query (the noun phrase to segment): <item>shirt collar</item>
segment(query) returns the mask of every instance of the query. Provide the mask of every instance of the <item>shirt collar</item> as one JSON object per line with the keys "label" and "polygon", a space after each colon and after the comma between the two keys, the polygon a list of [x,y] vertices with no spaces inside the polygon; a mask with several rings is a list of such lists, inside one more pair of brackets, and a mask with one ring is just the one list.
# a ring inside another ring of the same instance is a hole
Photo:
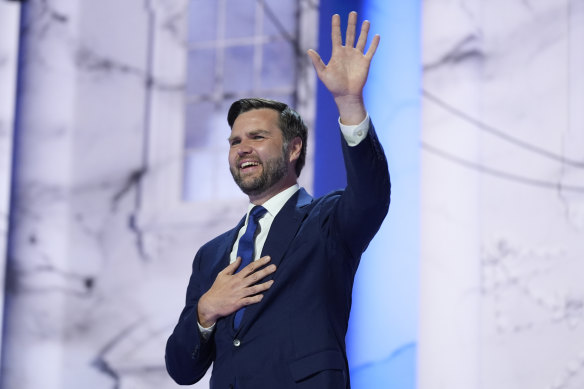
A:
{"label": "shirt collar", "polygon": [[[295,184],[290,187],[284,190],[271,198],[264,203],[262,205],[272,217],[275,217],[285,204],[300,188],[298,184]],[[248,215],[251,210],[255,205],[251,203],[248,206]]]}

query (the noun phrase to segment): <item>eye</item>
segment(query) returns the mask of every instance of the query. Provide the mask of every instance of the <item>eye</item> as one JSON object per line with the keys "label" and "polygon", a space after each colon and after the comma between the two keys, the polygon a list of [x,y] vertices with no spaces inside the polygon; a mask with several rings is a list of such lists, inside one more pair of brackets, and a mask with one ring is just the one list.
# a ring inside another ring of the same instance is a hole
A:
{"label": "eye", "polygon": [[234,146],[240,143],[240,139],[236,139],[238,138],[230,140],[230,146]]}
{"label": "eye", "polygon": [[253,139],[258,140],[264,139],[264,136],[260,135],[255,135],[254,134]]}

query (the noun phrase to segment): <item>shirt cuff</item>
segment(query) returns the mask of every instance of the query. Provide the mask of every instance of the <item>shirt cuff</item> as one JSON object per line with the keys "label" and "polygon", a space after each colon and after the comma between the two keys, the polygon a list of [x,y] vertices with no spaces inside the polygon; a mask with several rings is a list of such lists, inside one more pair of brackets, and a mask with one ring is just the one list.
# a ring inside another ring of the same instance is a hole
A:
{"label": "shirt cuff", "polygon": [[352,147],[357,145],[367,136],[369,129],[369,115],[367,112],[366,118],[360,123],[356,125],[346,125],[342,124],[339,117],[338,121],[342,134],[348,145]]}
{"label": "shirt cuff", "polygon": [[203,340],[207,341],[211,336],[215,328],[216,323],[209,327],[203,327],[197,320],[197,326],[198,324],[199,331],[203,339]]}

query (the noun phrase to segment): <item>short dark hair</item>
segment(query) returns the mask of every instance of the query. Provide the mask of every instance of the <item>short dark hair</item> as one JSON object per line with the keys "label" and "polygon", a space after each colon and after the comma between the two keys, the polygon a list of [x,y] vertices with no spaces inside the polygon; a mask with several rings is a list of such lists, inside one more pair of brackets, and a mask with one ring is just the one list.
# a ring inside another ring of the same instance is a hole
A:
{"label": "short dark hair", "polygon": [[307,127],[298,113],[286,104],[278,101],[260,98],[245,98],[236,101],[232,104],[228,112],[227,119],[229,126],[232,128],[236,118],[241,114],[256,109],[266,108],[275,110],[280,113],[279,120],[279,127],[283,134],[284,146],[285,151],[290,141],[296,137],[300,137],[302,144],[300,155],[296,162],[295,169],[296,174],[299,178],[302,169],[305,163],[307,142]]}

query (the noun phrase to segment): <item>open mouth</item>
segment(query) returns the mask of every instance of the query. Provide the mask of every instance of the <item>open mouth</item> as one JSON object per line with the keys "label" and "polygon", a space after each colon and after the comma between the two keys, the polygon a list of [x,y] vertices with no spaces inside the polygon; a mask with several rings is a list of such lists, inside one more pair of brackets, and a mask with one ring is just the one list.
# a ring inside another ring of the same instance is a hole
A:
{"label": "open mouth", "polygon": [[247,170],[255,167],[260,165],[259,162],[253,161],[245,161],[239,164],[239,168],[242,170]]}

